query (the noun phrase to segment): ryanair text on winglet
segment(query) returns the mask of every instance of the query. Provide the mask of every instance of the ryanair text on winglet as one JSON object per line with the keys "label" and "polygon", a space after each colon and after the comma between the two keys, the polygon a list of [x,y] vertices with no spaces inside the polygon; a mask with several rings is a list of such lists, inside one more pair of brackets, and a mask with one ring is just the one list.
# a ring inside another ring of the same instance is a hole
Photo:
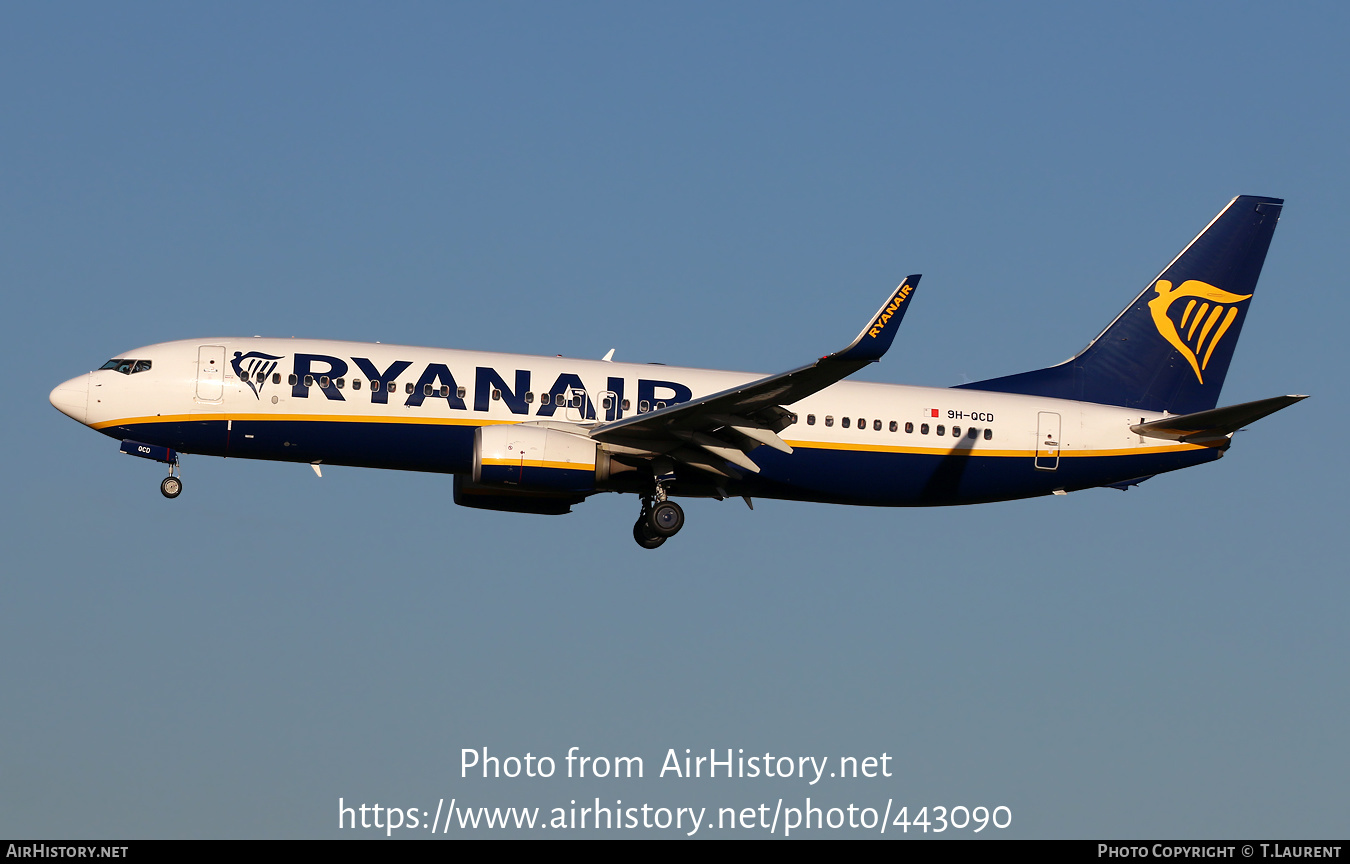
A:
{"label": "ryanair text on winglet", "polygon": [[912,290],[912,286],[906,281],[900,288],[890,302],[878,317],[876,321],[868,331],[868,335],[875,338],[894,315],[901,305],[908,297]]}

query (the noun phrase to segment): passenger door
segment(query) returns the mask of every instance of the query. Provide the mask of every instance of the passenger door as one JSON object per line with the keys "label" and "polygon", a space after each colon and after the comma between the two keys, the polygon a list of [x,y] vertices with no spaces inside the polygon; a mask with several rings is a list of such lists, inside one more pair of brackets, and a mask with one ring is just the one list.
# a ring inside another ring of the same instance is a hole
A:
{"label": "passenger door", "polygon": [[197,373],[196,397],[199,402],[208,402],[217,403],[222,401],[224,388],[223,383],[225,364],[225,346],[200,346]]}

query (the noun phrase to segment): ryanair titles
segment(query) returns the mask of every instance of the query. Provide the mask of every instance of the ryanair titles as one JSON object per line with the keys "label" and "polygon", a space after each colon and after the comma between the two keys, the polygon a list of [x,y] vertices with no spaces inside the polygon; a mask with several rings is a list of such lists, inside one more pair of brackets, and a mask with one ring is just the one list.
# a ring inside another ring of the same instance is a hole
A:
{"label": "ryanair titles", "polygon": [[892,299],[882,311],[872,326],[868,331],[868,335],[874,338],[878,336],[890,319],[895,315],[902,304],[907,300],[913,289],[907,281],[898,290]]}
{"label": "ryanair titles", "polygon": [[[469,391],[445,363],[426,363],[414,377],[407,373],[415,366],[412,361],[396,360],[382,366],[365,357],[342,358],[323,354],[296,353],[288,381],[292,398],[307,399],[313,389],[332,401],[366,398],[375,405],[401,400],[403,405],[414,407],[443,400],[452,410],[468,410]],[[623,417],[626,381],[621,377],[607,377],[603,391],[588,387],[579,375],[567,371],[553,376],[546,387],[534,389],[531,369],[512,369],[509,379],[495,368],[478,365],[473,372],[472,411],[488,412],[493,401],[500,401],[514,414],[552,417],[562,411],[561,419],[614,420]],[[636,382],[636,409],[641,413],[691,400],[691,388],[674,381],[640,378]],[[597,417],[597,400],[601,416]]]}

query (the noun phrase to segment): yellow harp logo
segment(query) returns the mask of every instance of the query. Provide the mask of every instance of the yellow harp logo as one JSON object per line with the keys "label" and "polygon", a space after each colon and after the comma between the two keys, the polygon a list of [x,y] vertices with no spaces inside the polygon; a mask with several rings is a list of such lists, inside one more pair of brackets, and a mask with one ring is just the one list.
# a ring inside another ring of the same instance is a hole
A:
{"label": "yellow harp logo", "polygon": [[[1155,284],[1156,297],[1148,302],[1157,331],[1189,361],[1201,385],[1203,381],[1202,372],[1206,367],[1216,347],[1237,316],[1238,310],[1236,304],[1249,299],[1252,295],[1237,295],[1197,280],[1187,280],[1174,290],[1170,281],[1160,280]],[[1188,298],[1178,323],[1169,313],[1174,304],[1184,298]]]}

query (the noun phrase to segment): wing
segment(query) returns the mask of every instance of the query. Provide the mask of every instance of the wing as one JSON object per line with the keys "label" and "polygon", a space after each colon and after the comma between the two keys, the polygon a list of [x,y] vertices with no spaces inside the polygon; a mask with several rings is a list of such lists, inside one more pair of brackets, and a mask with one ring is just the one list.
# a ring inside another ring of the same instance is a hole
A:
{"label": "wing", "polygon": [[619,452],[640,458],[663,456],[720,476],[740,477],[727,463],[757,474],[759,468],[746,454],[762,444],[787,453],[793,450],[776,434],[793,422],[793,415],[782,406],[790,405],[833,384],[881,358],[890,347],[920,278],[918,274],[907,276],[848,347],[799,368],[676,405],[596,426],[588,434]]}

